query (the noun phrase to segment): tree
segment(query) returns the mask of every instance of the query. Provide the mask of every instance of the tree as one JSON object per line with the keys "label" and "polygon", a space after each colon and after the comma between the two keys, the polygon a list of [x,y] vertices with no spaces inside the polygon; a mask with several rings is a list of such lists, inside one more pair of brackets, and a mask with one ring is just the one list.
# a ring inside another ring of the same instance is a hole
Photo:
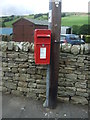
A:
{"label": "tree", "polygon": [[86,35],[90,34],[90,25],[86,24],[85,24],[81,26],[74,25],[72,26],[73,30],[73,34],[77,34],[82,35],[80,34]]}
{"label": "tree", "polygon": [[43,14],[36,14],[35,16],[34,14],[34,19],[39,18],[37,17],[42,17]]}
{"label": "tree", "polygon": [[6,27],[6,26],[4,22],[2,22],[2,27]]}
{"label": "tree", "polygon": [[81,26],[78,32],[79,34],[88,35],[89,31],[88,27],[89,28],[90,27],[86,24],[85,24]]}
{"label": "tree", "polygon": [[76,25],[73,25],[72,28],[73,29],[72,33],[74,34],[78,34],[78,33],[80,26]]}
{"label": "tree", "polygon": [[62,12],[61,17],[65,17],[66,15],[67,14],[63,13]]}

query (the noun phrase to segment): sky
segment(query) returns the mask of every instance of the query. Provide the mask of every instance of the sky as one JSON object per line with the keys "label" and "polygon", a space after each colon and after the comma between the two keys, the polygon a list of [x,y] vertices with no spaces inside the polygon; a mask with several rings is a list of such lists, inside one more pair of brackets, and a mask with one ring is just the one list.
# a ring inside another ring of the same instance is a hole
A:
{"label": "sky", "polygon": [[[0,0],[0,16],[9,15],[22,15],[31,14],[46,13],[49,11],[49,0]],[[62,2],[62,12],[88,12],[88,3],[90,0],[61,0]]]}

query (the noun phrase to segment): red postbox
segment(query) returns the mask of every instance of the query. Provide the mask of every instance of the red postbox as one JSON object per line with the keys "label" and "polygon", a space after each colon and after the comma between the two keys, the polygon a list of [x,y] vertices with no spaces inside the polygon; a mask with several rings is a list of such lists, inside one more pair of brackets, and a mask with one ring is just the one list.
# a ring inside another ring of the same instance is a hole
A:
{"label": "red postbox", "polygon": [[34,33],[34,51],[35,63],[38,64],[50,64],[50,54],[51,40],[51,30],[43,29],[36,29]]}

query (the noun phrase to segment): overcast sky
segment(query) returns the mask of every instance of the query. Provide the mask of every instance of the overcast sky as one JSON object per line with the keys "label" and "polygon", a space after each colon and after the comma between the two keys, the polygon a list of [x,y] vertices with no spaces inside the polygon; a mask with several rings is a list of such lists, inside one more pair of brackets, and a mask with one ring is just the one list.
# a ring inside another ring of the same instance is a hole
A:
{"label": "overcast sky", "polygon": [[[49,0],[0,0],[0,16],[5,15],[19,15],[28,14],[43,13],[47,13],[49,9]],[[62,0],[62,12],[88,12],[88,1],[90,1],[90,0]]]}

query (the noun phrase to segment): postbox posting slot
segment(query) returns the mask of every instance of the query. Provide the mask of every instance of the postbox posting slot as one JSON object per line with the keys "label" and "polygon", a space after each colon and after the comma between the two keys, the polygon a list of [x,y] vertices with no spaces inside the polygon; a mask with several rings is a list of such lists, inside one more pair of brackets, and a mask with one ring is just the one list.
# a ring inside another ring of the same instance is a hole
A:
{"label": "postbox posting slot", "polygon": [[38,34],[37,37],[39,38],[43,38],[41,37],[46,38],[50,38],[50,35],[44,34]]}

